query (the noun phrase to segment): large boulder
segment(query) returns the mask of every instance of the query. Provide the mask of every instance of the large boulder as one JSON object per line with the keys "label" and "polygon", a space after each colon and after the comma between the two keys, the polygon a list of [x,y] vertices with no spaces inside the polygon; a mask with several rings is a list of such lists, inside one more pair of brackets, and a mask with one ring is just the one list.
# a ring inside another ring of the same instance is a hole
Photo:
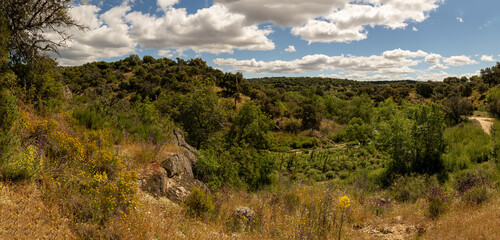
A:
{"label": "large boulder", "polygon": [[156,197],[165,196],[167,192],[169,180],[168,175],[166,170],[156,163],[152,163],[144,168],[138,181],[138,186],[144,191]]}
{"label": "large boulder", "polygon": [[183,153],[186,157],[186,158],[190,160],[192,164],[196,164],[197,159],[196,154],[196,149],[187,143],[185,140],[184,134],[182,130],[178,129],[174,129],[173,132],[174,137],[173,142],[180,147]]}
{"label": "large boulder", "polygon": [[177,177],[173,178],[172,177],[172,181],[167,190],[166,197],[172,201],[175,202],[182,202],[188,197],[194,187],[202,189],[207,192],[209,192],[209,190],[204,183],[191,177],[185,175]]}
{"label": "large boulder", "polygon": [[166,197],[175,203],[183,202],[190,193],[194,187],[200,188],[209,191],[205,184],[195,178],[192,169],[194,164],[196,164],[196,149],[185,142],[184,135],[180,129],[174,129],[174,143],[180,147],[182,153],[174,153],[164,160],[159,163],[152,163],[146,166],[140,174],[138,185],[142,190],[156,197]]}
{"label": "large boulder", "polygon": [[174,154],[169,157],[165,160],[160,163],[160,166],[166,170],[170,178],[177,176],[186,175],[192,178],[194,178],[194,176],[192,170],[192,163],[185,154]]}

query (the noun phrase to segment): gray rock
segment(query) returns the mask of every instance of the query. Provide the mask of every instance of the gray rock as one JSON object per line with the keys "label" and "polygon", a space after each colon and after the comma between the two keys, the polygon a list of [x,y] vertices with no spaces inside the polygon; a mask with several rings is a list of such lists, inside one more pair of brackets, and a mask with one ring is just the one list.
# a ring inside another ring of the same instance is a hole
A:
{"label": "gray rock", "polygon": [[200,188],[206,191],[209,191],[205,184],[204,184],[200,181],[188,176],[182,176],[173,178],[167,190],[166,197],[172,201],[178,203],[182,202],[188,197],[191,192],[195,187]]}
{"label": "gray rock", "polygon": [[182,150],[182,153],[177,153],[172,155],[165,160],[159,163],[150,164],[144,168],[140,175],[138,182],[138,186],[144,191],[156,197],[166,197],[170,200],[177,203],[183,202],[195,187],[200,188],[208,192],[209,190],[204,183],[194,178],[192,167],[196,162],[196,149],[185,142],[183,132],[179,129],[174,129],[174,143],[178,145]]}
{"label": "gray rock", "polygon": [[243,231],[247,231],[251,229],[251,225],[253,221],[254,221],[256,217],[256,213],[254,211],[247,207],[241,206],[237,206],[234,211],[232,215],[232,227],[234,231],[238,231],[239,232]]}
{"label": "gray rock", "polygon": [[140,176],[138,180],[138,185],[143,191],[148,193],[156,197],[166,196],[169,180],[167,173],[167,171],[158,164],[154,163],[145,167]]}
{"label": "gray rock", "polygon": [[186,157],[190,160],[192,164],[196,164],[197,159],[196,154],[197,154],[197,150],[186,142],[185,139],[184,134],[182,130],[176,128],[176,129],[173,130],[174,139],[174,143],[180,147]]}
{"label": "gray rock", "polygon": [[247,207],[241,206],[237,206],[235,209],[235,215],[241,218],[241,219],[245,219],[250,221],[254,219],[256,215],[256,214],[254,211]]}
{"label": "gray rock", "polygon": [[161,161],[160,166],[164,168],[167,172],[169,177],[171,178],[176,176],[187,175],[192,178],[194,178],[194,175],[192,169],[192,162],[183,154],[174,154],[162,162]]}
{"label": "gray rock", "polygon": [[67,100],[69,100],[73,99],[73,95],[71,91],[68,86],[66,86],[62,89],[62,93],[63,97]]}

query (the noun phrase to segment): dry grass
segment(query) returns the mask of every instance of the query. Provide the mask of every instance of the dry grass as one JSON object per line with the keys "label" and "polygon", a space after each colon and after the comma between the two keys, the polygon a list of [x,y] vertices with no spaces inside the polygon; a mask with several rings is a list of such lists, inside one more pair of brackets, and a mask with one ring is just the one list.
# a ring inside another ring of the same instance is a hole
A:
{"label": "dry grass", "polygon": [[28,182],[13,184],[8,184],[0,182],[0,239],[76,239],[70,228],[70,223],[68,219],[61,215],[57,205],[46,205],[42,200],[40,191],[33,184]]}
{"label": "dry grass", "polygon": [[120,156],[124,159],[126,164],[133,169],[138,169],[150,163],[158,163],[166,159],[173,154],[182,152],[181,148],[175,144],[157,144],[142,142],[136,142],[134,143],[126,143],[122,145],[115,146],[116,150]]}
{"label": "dry grass", "polygon": [[479,206],[465,206],[457,204],[450,212],[435,222],[434,225],[424,237],[423,239],[500,239],[500,198],[497,196],[489,202]]}
{"label": "dry grass", "polygon": [[332,136],[337,133],[337,132],[343,128],[343,126],[339,124],[332,120],[328,119],[322,119],[321,123],[320,124],[320,132],[321,132],[328,136]]}
{"label": "dry grass", "polygon": [[[490,201],[480,206],[465,206],[456,201],[451,205],[448,212],[436,220],[431,220],[424,215],[428,203],[424,200],[420,200],[415,203],[388,203],[382,212],[377,212],[375,207],[378,200],[377,193],[358,199],[354,199],[355,194],[349,194],[325,184],[305,185],[295,184],[291,185],[285,184],[275,188],[255,193],[233,190],[222,190],[213,194],[215,210],[201,219],[187,217],[182,205],[177,205],[164,198],[155,198],[142,192],[138,193],[139,202],[136,210],[129,215],[112,219],[101,229],[103,238],[112,237],[119,239],[298,239],[326,239],[314,234],[304,236],[310,229],[324,227],[327,231],[327,239],[337,238],[336,232],[327,225],[322,225],[317,221],[322,215],[321,211],[313,214],[311,206],[335,206],[341,196],[346,195],[352,199],[348,219],[343,228],[342,239],[500,239],[500,198],[497,196]],[[22,183],[16,185],[0,184],[0,204],[1,210],[0,239],[10,238],[17,239],[76,239],[70,228],[70,224],[59,212],[56,206],[46,206],[34,184],[30,183]],[[234,228],[233,216],[236,206],[247,206],[256,212],[257,218],[248,230]],[[76,228],[86,227],[75,225]]]}

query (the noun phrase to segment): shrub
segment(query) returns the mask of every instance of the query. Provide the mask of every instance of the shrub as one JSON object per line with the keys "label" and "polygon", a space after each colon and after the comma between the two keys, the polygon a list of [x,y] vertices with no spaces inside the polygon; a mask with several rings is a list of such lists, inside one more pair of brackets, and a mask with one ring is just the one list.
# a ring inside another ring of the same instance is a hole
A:
{"label": "shrub", "polygon": [[188,216],[195,217],[202,217],[213,210],[213,202],[212,197],[203,190],[199,188],[193,188],[192,193],[187,197],[185,201],[186,213]]}
{"label": "shrub", "polygon": [[419,175],[411,175],[407,176],[401,176],[395,179],[390,188],[390,192],[395,199],[402,202],[416,202],[420,198],[425,196],[426,191],[428,187],[428,183],[426,181],[426,177]]}
{"label": "shrub", "polygon": [[14,157],[1,168],[2,175],[7,178],[14,181],[28,179],[34,177],[38,171],[40,166],[38,156],[38,151],[35,146],[31,145],[22,153]]}
{"label": "shrub", "polygon": [[73,117],[77,119],[81,125],[93,130],[100,129],[104,127],[104,122],[105,120],[103,116],[95,110],[93,109],[88,108],[84,108],[82,109],[78,109],[73,111]]}
{"label": "shrub", "polygon": [[454,188],[460,193],[458,194],[463,194],[470,190],[472,188],[478,186],[486,185],[488,182],[485,176],[478,172],[468,171],[466,171],[457,176],[454,183]]}
{"label": "shrub", "polygon": [[431,187],[428,192],[427,199],[428,203],[427,216],[432,219],[435,219],[442,215],[447,209],[447,205],[449,200],[448,197],[444,191],[439,187]]}
{"label": "shrub", "polygon": [[16,99],[13,95],[8,92],[1,92],[0,95],[0,134],[3,132],[8,132],[11,128],[13,125],[15,120],[16,120],[18,115],[16,103]]}
{"label": "shrub", "polygon": [[498,176],[497,167],[494,162],[486,162],[488,163],[483,163],[477,166],[476,168],[461,172],[456,175],[453,185],[455,189],[460,193],[464,193],[465,192],[472,187],[478,185],[485,185],[491,188],[495,187],[494,184]]}
{"label": "shrub", "polygon": [[446,130],[444,136],[449,146],[447,152],[443,156],[443,160],[447,171],[451,172],[469,168],[474,163],[479,163],[487,161],[491,150],[491,141],[489,136],[480,128],[470,123],[464,123]]}
{"label": "shrub", "polygon": [[[45,199],[59,204],[61,210],[74,224],[91,224],[102,225],[107,224],[110,219],[117,217],[125,218],[136,205],[136,196],[137,188],[136,183],[137,173],[126,169],[119,157],[114,154],[111,148],[112,143],[109,138],[109,132],[105,130],[85,130],[76,134],[68,134],[69,131],[53,119],[32,119],[28,116],[23,127],[22,134],[25,144],[36,141],[37,147],[33,145],[27,148],[24,159],[26,172],[32,172],[36,174],[39,169],[51,171],[42,171],[40,175],[40,188]],[[45,153],[39,156],[34,153]]]}
{"label": "shrub", "polygon": [[469,204],[474,204],[478,205],[481,204],[489,199],[490,195],[490,190],[487,186],[483,185],[479,185],[471,188],[463,195],[462,194],[461,200]]}
{"label": "shrub", "polygon": [[318,169],[310,168],[312,169],[308,169],[307,174],[308,177],[318,182],[326,180],[326,178],[324,174],[319,170]]}
{"label": "shrub", "polygon": [[490,189],[493,188],[491,183],[494,181],[495,176],[490,173],[488,173],[486,169],[478,167],[478,168],[460,173],[455,179],[453,185],[455,189],[461,197],[461,200],[469,204],[480,204],[488,200],[490,196]]}
{"label": "shrub", "polygon": [[15,147],[17,144],[15,142],[17,136],[11,132],[13,126],[19,114],[18,113],[16,102],[16,98],[8,92],[0,92],[0,170],[4,164],[4,161],[11,157],[15,152]]}
{"label": "shrub", "polygon": [[344,129],[345,133],[343,137],[344,141],[350,142],[351,141],[357,141],[363,144],[367,143],[370,139],[373,134],[373,128],[368,124],[364,123],[362,119],[356,117],[352,119],[351,119],[348,124]]}
{"label": "shrub", "polygon": [[289,119],[287,119],[280,124],[282,128],[284,131],[296,134],[301,130],[302,126],[302,121],[299,119],[297,119],[292,117]]}
{"label": "shrub", "polygon": [[332,179],[336,177],[336,173],[333,171],[329,171],[325,173],[325,177],[330,180],[331,179]]}

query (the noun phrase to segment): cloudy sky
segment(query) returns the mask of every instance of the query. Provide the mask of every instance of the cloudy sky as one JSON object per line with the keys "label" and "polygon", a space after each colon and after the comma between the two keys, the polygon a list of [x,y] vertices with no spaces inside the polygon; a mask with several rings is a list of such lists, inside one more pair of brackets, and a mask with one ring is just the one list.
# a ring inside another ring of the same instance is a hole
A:
{"label": "cloudy sky", "polygon": [[211,66],[232,72],[241,71],[246,78],[272,76],[318,76],[367,80],[392,80],[397,79],[440,80],[448,76],[467,76],[476,74],[479,69],[494,65],[500,58],[500,0],[331,0],[93,0],[76,2],[69,14],[89,28],[85,33],[72,30],[74,39],[57,57],[60,65],[78,65],[94,61],[114,61],[132,54],[185,59],[200,57]]}

